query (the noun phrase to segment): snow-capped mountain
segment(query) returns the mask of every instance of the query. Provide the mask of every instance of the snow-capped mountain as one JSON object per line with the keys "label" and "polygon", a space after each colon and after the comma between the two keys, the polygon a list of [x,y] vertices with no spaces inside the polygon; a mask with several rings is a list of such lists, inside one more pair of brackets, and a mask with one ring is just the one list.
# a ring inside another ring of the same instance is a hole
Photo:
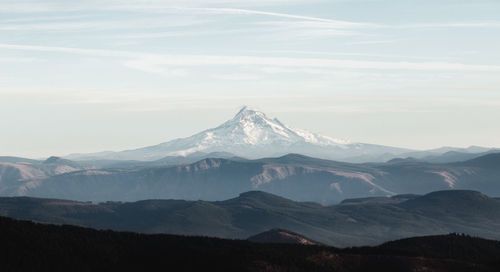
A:
{"label": "snow-capped mountain", "polygon": [[70,155],[70,159],[94,159],[99,158],[104,159],[137,160],[155,160],[170,156],[188,156],[194,153],[228,152],[246,158],[258,158],[283,155],[290,153],[297,153],[322,158],[360,162],[358,161],[386,160],[410,150],[384,146],[356,143],[352,143],[346,140],[333,138],[303,130],[292,128],[275,119],[268,118],[264,113],[248,107],[243,107],[232,119],[215,128],[209,129],[189,137],[178,139],[152,146],[119,152],[78,155]]}
{"label": "snow-capped mountain", "polygon": [[198,151],[217,151],[221,150],[237,154],[240,150],[244,152],[248,149],[257,150],[263,147],[267,149],[272,147],[277,148],[287,148],[299,144],[312,144],[322,146],[340,146],[348,143],[347,141],[328,137],[302,130],[290,128],[282,123],[277,119],[270,119],[263,113],[255,110],[248,107],[244,107],[236,114],[234,118],[215,128],[207,130],[188,138],[162,144],[157,147],[167,147],[178,146],[182,149],[178,151],[174,151],[171,155],[187,155],[190,153]]}

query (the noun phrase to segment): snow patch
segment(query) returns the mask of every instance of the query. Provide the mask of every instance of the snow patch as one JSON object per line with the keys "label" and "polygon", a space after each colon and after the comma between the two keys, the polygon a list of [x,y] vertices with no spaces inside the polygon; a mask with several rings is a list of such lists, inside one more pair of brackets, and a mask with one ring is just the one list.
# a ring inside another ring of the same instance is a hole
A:
{"label": "snow patch", "polygon": [[293,234],[281,231],[282,232],[279,232],[280,235],[291,238],[295,240],[299,243],[305,245],[314,245],[316,244],[300,236]]}
{"label": "snow patch", "polygon": [[7,167],[11,167],[15,169],[19,172],[20,178],[20,180],[24,180],[41,179],[46,178],[46,174],[42,171],[29,165],[25,164],[18,163],[0,162],[0,166],[7,168]]}
{"label": "snow patch", "polygon": [[191,171],[195,172],[199,171],[206,170],[213,168],[217,168],[221,166],[221,162],[220,160],[210,159],[205,159],[195,164],[178,166],[177,169],[178,172],[183,172],[181,171],[187,172],[191,172]]}
{"label": "snow patch", "polygon": [[329,170],[329,172],[336,175],[354,179],[359,179],[367,183],[373,187],[373,189],[369,191],[371,192],[369,193],[375,193],[375,189],[382,191],[391,195],[394,195],[395,193],[388,190],[374,183],[373,180],[375,179],[371,174],[359,172],[348,172],[333,170]]}
{"label": "snow patch", "polygon": [[434,171],[430,173],[432,173],[440,176],[443,177],[444,181],[444,182],[448,184],[449,188],[454,188],[457,180],[456,179],[451,173],[444,171]]}
{"label": "snow patch", "polygon": [[90,175],[107,175],[112,174],[111,172],[100,170],[86,170],[84,171],[83,171],[75,173],[75,175],[85,175],[83,176]]}
{"label": "snow patch", "polygon": [[251,178],[250,180],[252,183],[254,188],[256,188],[263,184],[264,184],[276,179],[281,180],[293,175],[295,175],[295,167],[291,166],[268,165],[264,165],[263,167],[263,171],[262,173]]}
{"label": "snow patch", "polygon": [[57,166],[54,170],[54,173],[57,174],[61,174],[73,172],[81,170],[70,166],[64,165],[59,165],[61,166]]}
{"label": "snow patch", "polygon": [[242,149],[249,149],[254,150],[259,148],[263,148],[272,153],[281,153],[277,150],[285,150],[292,146],[299,146],[310,144],[321,146],[341,146],[346,145],[349,141],[332,138],[302,130],[292,128],[283,124],[277,119],[270,119],[264,113],[245,107],[232,119],[215,128],[206,130],[200,133],[184,139],[177,140],[171,144],[166,143],[159,145],[172,150],[167,155],[175,155],[186,156],[197,151],[224,150],[231,153],[240,154],[237,150]]}
{"label": "snow patch", "polygon": [[341,188],[339,183],[331,183],[330,186],[330,188],[335,190],[341,194],[343,194],[343,192]]}

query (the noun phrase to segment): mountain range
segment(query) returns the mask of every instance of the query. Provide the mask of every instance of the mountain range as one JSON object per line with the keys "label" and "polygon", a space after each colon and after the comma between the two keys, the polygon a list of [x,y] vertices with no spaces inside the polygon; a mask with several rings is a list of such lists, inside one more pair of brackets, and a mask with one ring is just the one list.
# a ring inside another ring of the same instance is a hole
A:
{"label": "mountain range", "polygon": [[500,153],[493,153],[470,160],[450,163],[431,163],[414,159],[394,159],[385,163],[370,163],[356,164],[318,159],[296,154],[291,154],[277,158],[250,160],[237,157],[225,158],[207,158],[191,163],[170,165],[167,161],[144,162],[140,167],[126,164],[118,168],[90,168],[86,165],[58,158],[52,158],[42,162],[22,161],[0,162],[0,196],[28,196],[101,202],[106,201],[134,201],[146,199],[222,200],[235,197],[246,191],[259,190],[275,194],[298,201],[311,201],[326,204],[337,203],[347,198],[394,196],[400,194],[425,194],[436,190],[464,189],[485,192],[493,196],[500,196],[500,167]]}
{"label": "mountain range", "polygon": [[[500,167],[500,154],[498,150],[472,146],[464,149],[445,147],[424,151],[416,151],[370,144],[354,143],[292,128],[275,119],[269,118],[263,113],[245,106],[230,120],[215,128],[206,130],[193,136],[168,142],[154,146],[120,152],[103,152],[94,154],[72,155],[64,158],[56,157],[40,160],[12,157],[0,157],[0,196],[26,196],[55,198],[85,201],[134,201],[148,199],[222,200],[234,197],[246,191],[261,190],[298,201],[311,201],[326,204],[337,203],[347,198],[382,197],[403,194],[423,194],[438,190],[457,189],[477,190],[495,196],[500,195]],[[374,161],[359,163],[336,161],[324,158],[336,158],[348,161]],[[262,157],[266,155],[279,157]]]}
{"label": "mountain range", "polygon": [[460,148],[445,147],[426,151],[419,151],[402,148],[372,144],[351,142],[347,140],[330,137],[300,129],[293,128],[283,123],[276,118],[272,119],[262,112],[245,106],[231,119],[217,127],[205,130],[190,137],[177,139],[156,145],[136,149],[117,152],[108,151],[90,154],[72,154],[65,158],[73,160],[127,160],[150,161],[158,160],[167,157],[184,157],[197,152],[207,153],[220,152],[230,153],[235,156],[253,159],[268,157],[278,157],[291,153],[295,153],[319,158],[352,162],[380,162],[399,157],[409,157],[422,158],[430,156],[438,156],[447,152],[472,153],[489,152],[489,148],[478,147]]}
{"label": "mountain range", "polygon": [[79,225],[93,228],[146,233],[163,233],[245,239],[250,236],[275,228],[284,229],[304,235],[308,239],[324,244],[339,246],[375,245],[390,240],[408,237],[456,232],[492,239],[500,239],[500,200],[474,191],[452,190],[435,192],[421,196],[415,195],[400,195],[391,197],[347,200],[340,204],[327,206],[311,202],[298,202],[267,193],[256,191],[246,192],[235,198],[222,201],[146,200],[135,202],[105,202],[97,204],[89,202],[78,202],[65,200],[22,197],[0,197],[0,215],[46,223]]}

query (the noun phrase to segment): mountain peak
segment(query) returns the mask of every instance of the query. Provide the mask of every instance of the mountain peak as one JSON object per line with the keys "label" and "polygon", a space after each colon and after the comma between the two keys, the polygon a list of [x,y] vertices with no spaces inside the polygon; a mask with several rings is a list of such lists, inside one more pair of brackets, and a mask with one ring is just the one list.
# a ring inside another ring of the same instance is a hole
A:
{"label": "mountain peak", "polygon": [[169,156],[185,156],[197,152],[209,153],[214,152],[228,152],[240,157],[249,158],[278,157],[290,153],[296,153],[311,156],[338,160],[348,158],[366,157],[369,153],[375,155],[393,153],[399,154],[408,150],[390,147],[352,143],[350,141],[326,136],[308,131],[291,127],[275,118],[269,118],[264,112],[248,106],[243,106],[233,118],[216,127],[207,129],[189,137],[176,139],[171,141],[152,146],[108,154],[102,156],[111,159],[156,160]]}
{"label": "mountain peak", "polygon": [[250,112],[260,112],[260,111],[253,107],[246,105],[244,105],[236,115],[237,116],[241,114],[247,113]]}
{"label": "mountain peak", "polygon": [[217,133],[222,138],[228,138],[232,144],[245,144],[253,146],[261,144],[265,145],[278,142],[293,142],[297,135],[291,130],[280,122],[269,118],[262,112],[248,106],[244,106],[235,116],[234,118],[226,122],[222,125],[210,131]]}
{"label": "mountain peak", "polygon": [[248,106],[244,106],[234,117],[233,120],[251,119],[258,118],[262,118],[267,119],[267,116],[262,112],[254,108]]}
{"label": "mountain peak", "polygon": [[61,158],[62,157],[52,156],[48,158],[42,163],[47,164],[67,164],[72,165],[70,164],[75,164],[75,163],[69,160]]}

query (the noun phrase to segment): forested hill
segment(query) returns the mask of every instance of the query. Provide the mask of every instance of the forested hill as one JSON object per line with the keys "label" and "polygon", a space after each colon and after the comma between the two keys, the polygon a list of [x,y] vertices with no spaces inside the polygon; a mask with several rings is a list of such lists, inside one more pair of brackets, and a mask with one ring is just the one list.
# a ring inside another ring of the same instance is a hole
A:
{"label": "forested hill", "polygon": [[100,229],[106,229],[144,233],[163,233],[183,235],[196,235],[235,239],[245,239],[253,235],[276,228],[289,230],[321,243],[339,247],[352,246],[375,245],[392,240],[416,236],[437,235],[458,232],[490,239],[500,239],[500,201],[479,192],[452,190],[435,192],[423,196],[407,195],[346,200],[341,205],[325,206],[315,203],[294,201],[264,192],[254,191],[244,193],[237,197],[223,201],[147,200],[123,203],[117,202],[93,203],[62,200],[21,197],[0,198],[0,215],[18,219],[55,224],[68,224]]}
{"label": "forested hill", "polygon": [[[144,271],[161,268],[171,271],[204,271],[208,270],[225,271],[380,271],[500,271],[500,242],[459,235],[433,236],[407,239],[388,243],[377,247],[339,249],[331,247],[288,244],[275,244],[257,243],[241,240],[229,240],[213,238],[166,235],[148,235],[125,232],[103,231],[65,225],[46,225],[0,217],[0,240],[3,244],[0,248],[0,271],[120,271]],[[442,251],[447,248],[453,248],[456,250]]]}

